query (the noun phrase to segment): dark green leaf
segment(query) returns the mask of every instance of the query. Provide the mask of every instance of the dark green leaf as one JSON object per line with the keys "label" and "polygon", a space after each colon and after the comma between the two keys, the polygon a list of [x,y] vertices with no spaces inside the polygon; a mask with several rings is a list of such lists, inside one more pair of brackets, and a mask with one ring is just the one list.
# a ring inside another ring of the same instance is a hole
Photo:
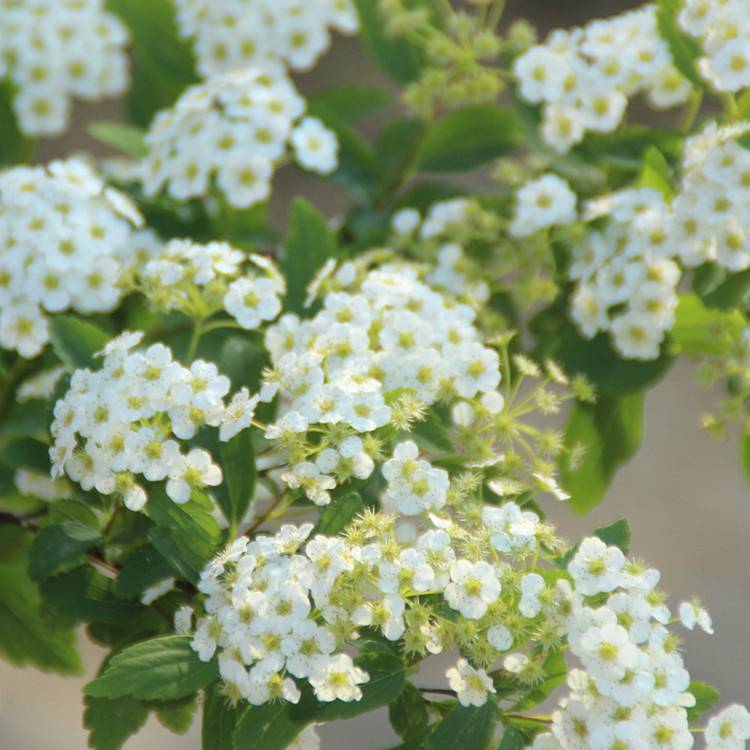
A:
{"label": "dark green leaf", "polygon": [[158,720],[161,724],[174,733],[179,734],[185,734],[192,725],[197,707],[196,697],[194,695],[179,700],[167,701],[161,701],[150,706],[155,709]]}
{"label": "dark green leaf", "polygon": [[48,475],[50,470],[49,450],[47,445],[38,440],[27,438],[22,438],[8,441],[0,447],[0,462],[13,469],[26,467]]}
{"label": "dark green leaf", "polygon": [[188,503],[178,505],[169,498],[163,488],[159,486],[150,492],[147,507],[149,516],[157,526],[150,531],[150,540],[153,545],[179,575],[195,583],[199,580],[200,572],[208,561],[216,552],[222,541],[222,535],[216,521],[213,517],[211,501],[196,492]]}
{"label": "dark green leaf", "polygon": [[601,501],[617,469],[632,457],[641,443],[643,430],[643,395],[637,393],[615,398],[603,394],[596,404],[577,404],[573,409],[566,428],[565,443],[569,450],[581,446],[586,450],[578,465],[570,466],[568,453],[561,462],[561,484],[571,496],[570,504],[577,512],[586,513]]}
{"label": "dark green leaf", "polygon": [[344,124],[352,124],[369,115],[388,104],[391,99],[390,95],[381,89],[368,86],[352,85],[327,89],[309,94],[307,98],[308,113],[327,120],[335,119]]}
{"label": "dark green leaf", "polygon": [[73,369],[91,367],[95,365],[94,355],[102,349],[112,337],[92,323],[71,315],[60,315],[52,318],[50,325],[50,336],[53,349],[64,364]]}
{"label": "dark green leaf", "polygon": [[109,7],[125,21],[131,31],[131,43],[134,65],[133,78],[128,99],[129,114],[132,121],[142,127],[147,126],[157,111],[171,106],[186,87],[196,81],[192,53],[186,42],[179,37],[175,20],[175,10],[170,0],[107,0]]}
{"label": "dark green leaf", "polygon": [[146,722],[149,713],[147,708],[140,702],[128,696],[124,696],[116,699],[96,698],[85,696],[84,700],[86,707],[84,714],[84,725],[89,731],[88,746],[94,750],[121,750],[127,739],[140,730]]}
{"label": "dark green leaf", "polygon": [[246,514],[254,494],[257,472],[251,430],[244,429],[228,442],[221,443],[220,454],[224,475],[224,486],[227,492],[216,494],[225,516],[234,528],[240,523]]}
{"label": "dark green leaf", "polygon": [[138,127],[117,122],[100,121],[92,123],[88,126],[88,132],[98,141],[112,147],[125,154],[137,159],[143,158],[147,154],[148,150],[144,140],[145,132]]}
{"label": "dark green leaf", "polygon": [[429,722],[429,713],[426,701],[420,692],[412,683],[407,681],[400,695],[389,707],[389,716],[390,722],[397,734],[405,740],[408,740],[423,733]]}
{"label": "dark green leaf", "polygon": [[126,598],[138,597],[147,588],[172,575],[173,571],[170,565],[158,551],[150,544],[145,544],[132,552],[125,561],[117,579],[114,591],[117,597]]}
{"label": "dark green leaf", "polygon": [[720,698],[720,693],[714,686],[700,681],[691,681],[687,691],[695,697],[696,702],[695,706],[687,709],[688,719],[691,725],[700,721],[703,714],[711,710]]}
{"label": "dark green leaf", "polygon": [[24,152],[28,147],[29,143],[24,137],[19,128],[12,104],[14,93],[12,84],[7,80],[0,81],[0,132],[2,136],[0,140],[0,166],[13,165],[23,160]]}
{"label": "dark green leaf", "polygon": [[259,706],[251,706],[246,708],[237,726],[233,741],[233,750],[284,750],[297,737],[304,727],[304,723],[295,722],[292,717],[290,704],[276,702]]}
{"label": "dark green leaf", "polygon": [[490,698],[482,707],[465,707],[457,704],[436,727],[428,739],[426,745],[426,750],[467,750],[472,747],[481,750],[486,748],[493,736],[497,721],[497,704]]}
{"label": "dark green leaf", "polygon": [[630,545],[631,535],[631,530],[627,519],[621,519],[608,525],[595,530],[594,534],[608,545],[615,546],[621,549],[623,553],[628,554]]}
{"label": "dark green leaf", "polygon": [[81,562],[86,551],[97,544],[101,539],[100,533],[90,527],[75,521],[67,521],[62,523],[50,525],[42,529],[35,538],[30,550],[29,572],[33,580],[40,581],[61,571],[70,569],[77,566]]}
{"label": "dark green leaf", "polygon": [[426,134],[421,144],[416,161],[419,168],[425,171],[445,172],[450,171],[468,171],[512,151],[520,141],[520,132],[514,112],[495,105],[479,105],[455,112],[438,121]]}
{"label": "dark green leaf", "polygon": [[698,75],[696,69],[696,62],[701,54],[701,48],[697,41],[691,37],[680,28],[678,21],[678,15],[682,5],[682,0],[657,0],[657,19],[659,31],[662,37],[667,43],[675,66],[679,72],[698,88],[704,88],[705,84]]}
{"label": "dark green leaf", "polygon": [[288,284],[285,309],[302,314],[305,308],[306,289],[315,274],[328,259],[337,256],[337,246],[335,237],[325,220],[309,202],[299,197],[293,201],[290,211],[289,230],[285,244],[285,254],[282,265]]}
{"label": "dark green leaf", "polygon": [[49,508],[48,517],[51,522],[56,523],[62,523],[68,521],[73,521],[95,530],[99,528],[100,524],[99,520],[90,506],[83,502],[77,500],[65,499],[61,499],[53,503]]}
{"label": "dark green leaf", "polygon": [[707,293],[702,295],[703,301],[708,307],[726,310],[736,307],[746,306],[750,297],[750,269],[736,273],[727,275],[723,281]]}
{"label": "dark green leaf", "polygon": [[378,138],[376,150],[380,157],[383,185],[383,191],[390,191],[409,178],[415,167],[415,162],[425,130],[425,124],[416,118],[400,118],[386,125],[381,132]]}
{"label": "dark green leaf", "polygon": [[719,310],[707,307],[696,294],[680,294],[675,317],[675,323],[671,333],[674,351],[694,356],[705,355],[721,355],[741,334],[746,325],[743,315],[737,310]]}
{"label": "dark green leaf", "polygon": [[521,750],[527,746],[527,741],[518,729],[511,725],[508,725],[505,730],[497,750]]}
{"label": "dark green leaf", "polygon": [[351,718],[389,704],[401,693],[405,680],[405,669],[399,657],[380,642],[371,641],[360,645],[361,653],[355,663],[370,675],[370,681],[360,686],[363,694],[362,700],[348,703],[337,700],[329,703],[319,703],[310,690],[303,690],[300,702],[291,708],[293,720],[304,724],[314,721],[324,722]]}
{"label": "dark green leaf", "polygon": [[218,669],[215,660],[207,663],[201,662],[191,647],[189,636],[165,636],[135,644],[114,655],[101,675],[85,686],[85,694],[95,697],[114,698],[127,695],[143,700],[174,700],[194,694],[218,677]]}
{"label": "dark green leaf", "polygon": [[140,615],[143,609],[140,605],[120,600],[113,594],[114,582],[89,565],[54,577],[43,582],[40,587],[45,606],[58,615],[73,621],[98,622],[117,624],[130,623]]}
{"label": "dark green leaf", "polygon": [[245,708],[241,703],[232,708],[228,703],[226,698],[220,694],[219,683],[215,683],[207,688],[205,692],[205,699],[203,705],[203,714],[201,734],[203,748],[207,750],[233,750],[233,739],[235,731]]}
{"label": "dark green leaf", "polygon": [[42,612],[40,595],[36,586],[28,575],[28,553],[32,538],[31,533],[16,527],[4,526],[0,528],[0,654],[12,664],[19,666],[30,664],[44,670],[78,674],[81,670],[81,664],[75,646],[75,633],[68,623],[45,618]]}
{"label": "dark green leaf", "polygon": [[417,78],[421,65],[421,56],[418,50],[411,44],[403,39],[389,36],[386,32],[386,19],[381,15],[378,5],[378,0],[355,0],[354,4],[357,9],[360,21],[360,32],[369,53],[391,77],[402,83],[407,83]]}
{"label": "dark green leaf", "polygon": [[331,502],[322,512],[312,534],[335,535],[351,522],[356,516],[364,510],[364,504],[358,492],[351,492],[339,497],[334,497]]}

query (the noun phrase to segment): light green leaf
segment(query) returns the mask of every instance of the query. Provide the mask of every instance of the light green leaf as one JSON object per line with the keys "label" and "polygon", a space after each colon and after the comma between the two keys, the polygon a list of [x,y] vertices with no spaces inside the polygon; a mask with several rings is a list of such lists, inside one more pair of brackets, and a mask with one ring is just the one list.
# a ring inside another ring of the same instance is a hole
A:
{"label": "light green leaf", "polygon": [[[561,461],[561,483],[571,497],[570,506],[579,513],[586,513],[601,501],[617,469],[632,457],[640,445],[643,433],[643,395],[636,393],[617,398],[602,395],[596,404],[575,404],[566,428],[565,441],[568,451]],[[574,456],[578,447],[582,447],[586,451],[578,464],[570,465],[570,450]]]}
{"label": "light green leaf", "polygon": [[84,725],[89,731],[88,746],[94,750],[120,750],[128,739],[142,728],[148,717],[149,710],[140,702],[128,696],[124,696],[116,699],[96,698],[85,696],[84,700],[86,707],[84,714]]}
{"label": "light green leaf", "polygon": [[696,72],[696,62],[701,54],[701,48],[697,41],[684,32],[680,27],[678,21],[678,15],[682,5],[682,0],[657,0],[657,21],[660,34],[667,43],[676,69],[699,89],[705,88],[705,84]]}
{"label": "light green leaf", "polygon": [[693,725],[701,720],[702,715],[712,709],[718,701],[720,697],[719,691],[712,685],[698,681],[691,681],[687,691],[695,697],[696,701],[694,706],[687,709],[688,719],[691,725]]}
{"label": "light green leaf", "polygon": [[438,121],[426,134],[421,144],[416,161],[418,167],[424,171],[442,172],[469,171],[513,150],[520,143],[520,130],[514,113],[496,105],[479,105],[455,112]]}
{"label": "light green leaf", "polygon": [[68,521],[51,525],[44,528],[39,532],[31,546],[29,557],[29,571],[33,580],[40,581],[64,570],[69,570],[82,562],[85,552],[96,545],[101,539],[100,533],[88,526],[75,521]]}
{"label": "light green leaf", "polygon": [[304,313],[305,306],[306,289],[315,274],[328,258],[337,256],[337,245],[335,237],[325,220],[307,200],[299,197],[293,201],[290,211],[289,229],[285,244],[285,255],[281,266],[287,279],[287,294],[285,302],[285,309],[298,313]]}
{"label": "light green leaf", "polygon": [[72,315],[60,315],[52,318],[50,325],[50,336],[53,349],[63,363],[72,369],[94,367],[96,363],[94,355],[102,349],[110,339],[110,335],[92,323]]}
{"label": "light green leaf", "polygon": [[0,654],[13,665],[22,666],[29,664],[41,669],[68,674],[78,674],[81,670],[81,663],[75,648],[75,632],[69,624],[56,619],[46,618],[43,614],[38,590],[28,573],[28,552],[33,537],[31,533],[16,527],[4,526],[0,528]]}
{"label": "light green leaf", "polygon": [[742,464],[746,478],[750,483],[750,435],[745,435],[741,442],[741,458]]}
{"label": "light green leaf", "polygon": [[409,83],[417,78],[422,64],[421,55],[417,48],[403,39],[389,36],[385,29],[385,20],[380,13],[378,6],[378,0],[354,0],[360,21],[360,32],[368,52],[382,67],[390,76],[401,83]]}
{"label": "light green leaf", "polygon": [[672,171],[663,154],[654,146],[649,146],[645,153],[640,177],[639,186],[643,188],[650,188],[655,190],[662,194],[665,200],[670,200],[674,194]]}
{"label": "light green leaf", "polygon": [[145,131],[139,127],[116,122],[99,121],[89,124],[88,129],[89,134],[101,143],[108,145],[127,155],[137,159],[145,157],[149,151],[144,140]]}
{"label": "light green leaf", "polygon": [[489,699],[482,707],[465,707],[457,704],[435,728],[426,743],[426,750],[467,750],[472,747],[481,750],[487,747],[493,735],[496,726],[498,709],[494,700]]}
{"label": "light green leaf", "polygon": [[721,355],[741,334],[747,324],[740,310],[719,310],[707,307],[697,294],[680,294],[671,336],[675,351],[693,356],[708,355]]}
{"label": "light green leaf", "polygon": [[333,497],[330,505],[324,508],[314,529],[312,534],[335,535],[351,522],[364,508],[364,504],[358,492],[351,492],[339,497]]}
{"label": "light green leaf", "polygon": [[115,698],[127,695],[143,700],[175,700],[194,694],[218,677],[218,668],[215,660],[207,663],[201,662],[191,647],[189,636],[165,636],[135,644],[114,655],[107,665],[102,675],[86,685],[85,694],[95,697]]}

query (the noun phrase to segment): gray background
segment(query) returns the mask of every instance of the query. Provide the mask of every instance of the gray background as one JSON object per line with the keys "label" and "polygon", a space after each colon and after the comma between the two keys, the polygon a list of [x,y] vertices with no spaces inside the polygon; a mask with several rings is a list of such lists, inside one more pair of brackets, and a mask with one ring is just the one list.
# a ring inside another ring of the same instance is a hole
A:
{"label": "gray background", "polygon": [[[662,571],[662,587],[673,594],[672,604],[695,594],[701,597],[712,613],[717,635],[688,634],[684,641],[691,677],[713,682],[722,692],[722,703],[750,700],[750,547],[747,542],[750,529],[750,489],[739,467],[739,445],[736,437],[719,444],[700,431],[699,416],[713,407],[719,394],[706,392],[696,383],[692,365],[681,363],[646,398],[645,440],[637,456],[618,475],[604,504],[587,518],[576,518],[561,504],[546,503],[549,516],[564,535],[574,538],[625,515],[633,527],[633,552]],[[0,750],[81,750],[87,743],[82,724],[82,685],[94,675],[105,652],[85,640],[82,632],[80,639],[86,674],[78,680],[0,665]],[[371,81],[384,83],[362,52],[358,40],[338,40],[314,73],[298,78],[303,90],[313,90],[328,85]],[[321,729],[325,750],[378,750],[396,742],[383,710],[360,718]],[[592,15],[601,16],[636,3],[610,2],[565,2],[561,0],[509,1],[509,9],[535,19],[542,28],[577,23]],[[339,190],[302,180],[289,170],[277,176],[273,217],[282,223],[290,197],[304,193],[333,216],[346,207],[346,196]],[[91,119],[114,119],[119,113],[116,103],[99,106],[78,106],[72,132],[42,146],[38,158],[45,159],[93,146],[85,135],[85,122]],[[199,746],[199,720],[187,735],[177,738],[151,719],[143,730],[126,744],[127,750],[197,750]],[[438,685],[445,664],[429,664],[417,684]]]}

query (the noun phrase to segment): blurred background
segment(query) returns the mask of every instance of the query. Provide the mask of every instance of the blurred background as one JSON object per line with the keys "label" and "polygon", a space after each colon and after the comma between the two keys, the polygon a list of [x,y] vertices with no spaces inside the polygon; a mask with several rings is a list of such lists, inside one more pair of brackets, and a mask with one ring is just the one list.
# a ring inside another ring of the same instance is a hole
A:
{"label": "blurred background", "polygon": [[[738,439],[719,444],[699,429],[700,416],[714,407],[717,396],[697,385],[693,366],[681,362],[646,397],[645,439],[636,457],[619,472],[604,504],[586,518],[575,517],[564,505],[546,501],[548,516],[564,536],[574,538],[626,515],[633,529],[632,552],[662,571],[662,587],[671,593],[673,606],[696,594],[712,612],[716,635],[688,634],[684,641],[691,678],[710,681],[720,689],[723,703],[750,701],[750,488],[740,469]],[[81,750],[87,746],[87,735],[82,725],[82,687],[96,672],[105,652],[86,640],[82,632],[80,640],[86,674],[75,679],[11,668],[0,661],[0,750]],[[371,64],[357,39],[336,39],[333,48],[312,73],[296,77],[303,92],[334,85],[359,84],[390,85]],[[521,14],[536,24],[541,33],[558,26],[566,27],[640,4],[614,0],[508,0],[508,20]],[[397,738],[390,728],[385,709],[363,717],[320,729],[323,750],[378,750],[397,744]],[[306,195],[331,217],[346,209],[346,196],[336,188],[304,179],[290,169],[277,175],[272,213],[277,226],[283,226],[289,202],[296,195]],[[78,105],[73,126],[65,136],[42,144],[36,157],[41,161],[83,150],[103,152],[85,133],[89,121],[117,119],[121,113],[116,102],[94,106]],[[198,750],[200,746],[200,719],[185,736],[175,736],[151,718],[144,729],[126,744],[127,750]],[[416,683],[435,686],[444,680],[445,663],[435,659]]]}

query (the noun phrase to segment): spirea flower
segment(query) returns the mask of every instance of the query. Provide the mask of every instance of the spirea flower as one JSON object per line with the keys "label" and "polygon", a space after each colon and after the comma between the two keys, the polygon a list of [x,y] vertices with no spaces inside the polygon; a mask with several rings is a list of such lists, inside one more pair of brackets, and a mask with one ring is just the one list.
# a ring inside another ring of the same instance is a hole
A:
{"label": "spirea flower", "polygon": [[236,208],[246,208],[269,198],[274,169],[292,153],[303,167],[324,174],[332,172],[337,164],[336,136],[313,117],[303,117],[306,103],[283,72],[249,67],[218,74],[184,92],[172,108],[158,113],[145,137],[148,151],[142,166],[142,178],[146,195],[154,196],[164,189],[178,201],[210,195],[213,185],[217,186],[229,203]]}
{"label": "spirea flower", "polygon": [[12,103],[21,129],[27,135],[36,137],[57,135],[65,130],[69,121],[73,98],[90,101],[122,94],[128,85],[127,29],[118,17],[108,11],[103,0],[0,0],[0,78],[10,78],[17,90]]}
{"label": "spirea flower", "polygon": [[597,19],[580,28],[554,30],[543,44],[534,45],[515,60],[514,69],[521,97],[528,101],[542,105],[541,135],[547,143],[562,154],[581,141],[587,131],[610,133],[619,126],[624,116],[629,99],[644,92],[650,104],[659,109],[677,106],[687,101],[693,88],[675,67],[667,43],[659,34],[656,5],[649,3],[637,9],[606,19]]}
{"label": "spirea flower", "polygon": [[330,30],[350,34],[358,29],[357,14],[350,0],[224,0],[219,6],[211,0],[176,0],[178,26],[183,36],[193,40],[199,73],[205,78],[216,73],[248,65],[276,68],[281,66],[295,70],[309,70],[330,46]]}
{"label": "spirea flower", "polygon": [[176,503],[187,503],[193,490],[212,487],[222,483],[222,470],[205,449],[184,446],[203,426],[224,428],[228,424],[233,426],[219,434],[222,439],[230,439],[237,431],[237,404],[230,410],[224,402],[231,384],[212,363],[197,359],[188,368],[174,360],[170,349],[162,344],[154,344],[144,349],[137,349],[142,334],[125,333],[107,345],[100,370],[76,370],[72,377],[69,391],[56,403],[51,431],[53,442],[50,452],[54,477],[68,476],[85,490],[93,488],[103,494],[117,493],[131,510],[142,510],[148,499],[147,483],[166,481],[166,493]]}
{"label": "spirea flower", "polygon": [[125,196],[110,188],[82,161],[54,161],[46,167],[17,167],[0,174],[0,347],[17,350],[22,357],[31,358],[40,354],[49,340],[48,315],[70,310],[86,314],[113,311],[120,302],[132,263],[138,234],[133,229],[142,221],[138,211]]}

